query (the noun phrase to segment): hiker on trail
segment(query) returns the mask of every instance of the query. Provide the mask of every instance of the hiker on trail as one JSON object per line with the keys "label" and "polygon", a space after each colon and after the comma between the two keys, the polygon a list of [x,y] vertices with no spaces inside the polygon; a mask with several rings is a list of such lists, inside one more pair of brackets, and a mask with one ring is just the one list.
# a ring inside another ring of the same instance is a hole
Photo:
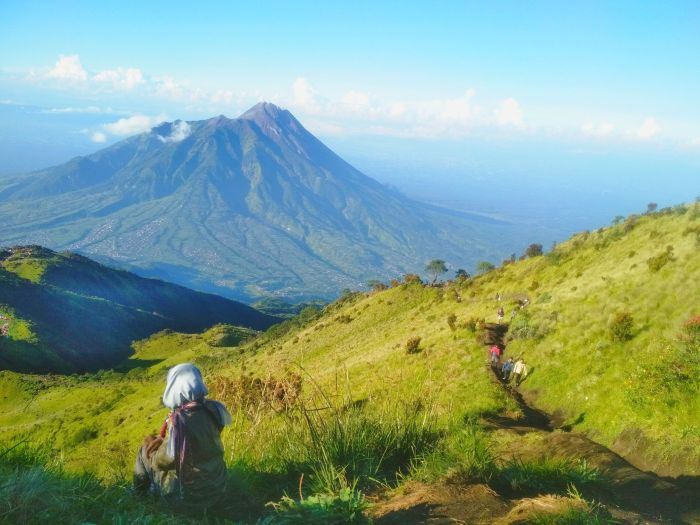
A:
{"label": "hiker on trail", "polygon": [[222,403],[204,398],[208,392],[198,368],[192,364],[186,363],[171,368],[167,377],[166,387],[162,398],[163,404],[171,410],[162,427],[158,436],[152,435],[146,437],[136,459],[134,474],[134,488],[143,495],[149,492],[165,497],[168,502],[192,509],[205,509],[219,502],[225,493],[227,472],[224,460],[224,451],[220,436],[222,429],[231,422],[231,416]]}
{"label": "hiker on trail", "polygon": [[512,372],[515,382],[516,386],[519,386],[523,380],[524,380],[528,373],[527,367],[523,358],[518,358],[513,367],[513,372]]}
{"label": "hiker on trail", "polygon": [[514,363],[513,358],[510,358],[503,364],[502,369],[502,380],[506,383],[508,383],[510,379],[510,375],[513,369]]}
{"label": "hiker on trail", "polygon": [[505,314],[504,308],[500,306],[497,312],[498,316],[498,322],[499,324],[503,321]]}
{"label": "hiker on trail", "polygon": [[501,353],[500,349],[497,345],[493,345],[490,349],[489,351],[490,355],[490,362],[492,367],[497,367],[497,366],[499,362]]}
{"label": "hiker on trail", "polygon": [[510,316],[511,321],[515,318],[517,314],[517,310],[513,309]]}

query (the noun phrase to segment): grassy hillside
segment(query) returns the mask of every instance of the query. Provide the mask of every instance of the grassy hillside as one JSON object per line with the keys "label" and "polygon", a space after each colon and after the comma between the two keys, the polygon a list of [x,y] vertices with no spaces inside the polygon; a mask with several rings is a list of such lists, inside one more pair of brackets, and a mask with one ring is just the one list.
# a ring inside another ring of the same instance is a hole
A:
{"label": "grassy hillside", "polygon": [[[159,401],[167,368],[185,360],[201,365],[213,395],[231,407],[235,423],[223,433],[235,504],[228,516],[249,521],[271,514],[269,523],[313,523],[306,513],[331,508],[363,509],[362,494],[399,496],[421,482],[432,487],[441,480],[474,490],[484,482],[497,497],[489,516],[504,516],[521,508],[527,495],[556,494],[563,514],[580,516],[565,523],[607,523],[604,512],[590,498],[616,501],[604,488],[605,473],[593,465],[602,454],[581,437],[579,432],[629,458],[635,465],[674,475],[697,476],[700,472],[700,365],[697,320],[700,309],[700,203],[628,219],[596,232],[580,233],[548,254],[510,263],[476,278],[430,288],[414,281],[369,294],[352,294],[318,311],[310,309],[235,347],[220,346],[220,332],[191,335],[163,332],[139,343],[129,365],[120,371],[80,376],[34,376],[3,372],[0,381],[0,441],[6,448],[25,440],[60,454],[64,477],[90,471],[114,490],[128,480],[134,453],[144,435],[157,429],[166,413]],[[524,421],[521,409],[487,368],[481,318],[494,323],[498,306],[517,311],[507,335],[506,356],[524,355],[532,372],[519,389],[528,400],[552,414],[565,431],[544,434],[513,431],[493,421]],[[75,508],[75,516],[100,522],[108,520],[99,508]],[[168,520],[162,509],[145,506],[134,510]],[[279,501],[276,513],[263,505],[268,501]],[[307,498],[311,494],[325,494],[330,500]],[[515,305],[527,297],[529,305],[521,309]],[[664,500],[639,493],[648,501]],[[368,512],[381,513],[377,503]],[[576,459],[556,459],[562,453]],[[286,492],[294,500],[279,500]]]}
{"label": "grassy hillside", "polygon": [[274,319],[247,306],[215,296],[201,293],[160,281],[141,278],[128,272],[112,269],[73,253],[57,253],[37,246],[9,248],[0,252],[0,311],[9,327],[9,336],[0,338],[0,368],[19,371],[43,371],[66,372],[104,368],[115,365],[131,353],[130,342],[166,328],[187,332],[198,332],[217,323],[228,322],[260,329],[270,326]]}

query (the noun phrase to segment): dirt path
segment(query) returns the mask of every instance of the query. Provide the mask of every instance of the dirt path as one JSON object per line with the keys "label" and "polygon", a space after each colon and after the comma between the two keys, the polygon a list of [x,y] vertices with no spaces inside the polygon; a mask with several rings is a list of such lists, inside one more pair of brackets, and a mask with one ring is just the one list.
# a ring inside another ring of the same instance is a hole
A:
{"label": "dirt path", "polygon": [[[490,417],[483,422],[491,431],[519,436],[530,435],[526,446],[518,446],[517,458],[524,461],[545,457],[560,457],[584,459],[589,466],[596,467],[610,479],[612,490],[600,498],[606,505],[618,523],[641,524],[700,524],[700,483],[697,478],[670,480],[661,478],[653,473],[641,471],[617,454],[581,434],[560,429],[548,414],[530,405],[516,388],[503,382],[498,370],[494,368],[493,379],[503,386],[518,405],[522,415],[516,419],[503,416]],[[403,495],[382,502],[375,507],[376,523],[381,525],[423,523],[434,524],[461,523],[528,523],[521,515],[521,510],[526,513],[539,505],[550,508],[565,504],[563,498],[547,495],[532,499],[506,499],[483,484],[460,486],[445,482],[439,485],[414,484],[409,486]],[[503,351],[508,324],[486,324],[488,346],[498,344]]]}

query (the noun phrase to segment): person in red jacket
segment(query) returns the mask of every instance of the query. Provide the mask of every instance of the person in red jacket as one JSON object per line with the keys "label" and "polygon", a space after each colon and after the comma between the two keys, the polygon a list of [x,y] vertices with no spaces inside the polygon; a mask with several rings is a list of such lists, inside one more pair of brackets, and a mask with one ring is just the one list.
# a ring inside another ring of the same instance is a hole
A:
{"label": "person in red jacket", "polygon": [[500,347],[499,349],[498,345],[495,345],[491,347],[489,351],[490,355],[490,362],[492,367],[497,367],[498,364],[500,360],[501,352]]}

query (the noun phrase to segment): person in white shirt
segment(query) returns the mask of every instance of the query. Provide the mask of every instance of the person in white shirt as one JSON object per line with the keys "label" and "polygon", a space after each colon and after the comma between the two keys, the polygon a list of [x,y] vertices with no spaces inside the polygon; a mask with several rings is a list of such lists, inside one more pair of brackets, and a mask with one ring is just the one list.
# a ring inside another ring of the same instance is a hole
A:
{"label": "person in white shirt", "polygon": [[514,366],[513,365],[513,370],[512,374],[515,381],[516,386],[519,386],[522,381],[527,375],[528,371],[527,366],[523,358],[518,358]]}

